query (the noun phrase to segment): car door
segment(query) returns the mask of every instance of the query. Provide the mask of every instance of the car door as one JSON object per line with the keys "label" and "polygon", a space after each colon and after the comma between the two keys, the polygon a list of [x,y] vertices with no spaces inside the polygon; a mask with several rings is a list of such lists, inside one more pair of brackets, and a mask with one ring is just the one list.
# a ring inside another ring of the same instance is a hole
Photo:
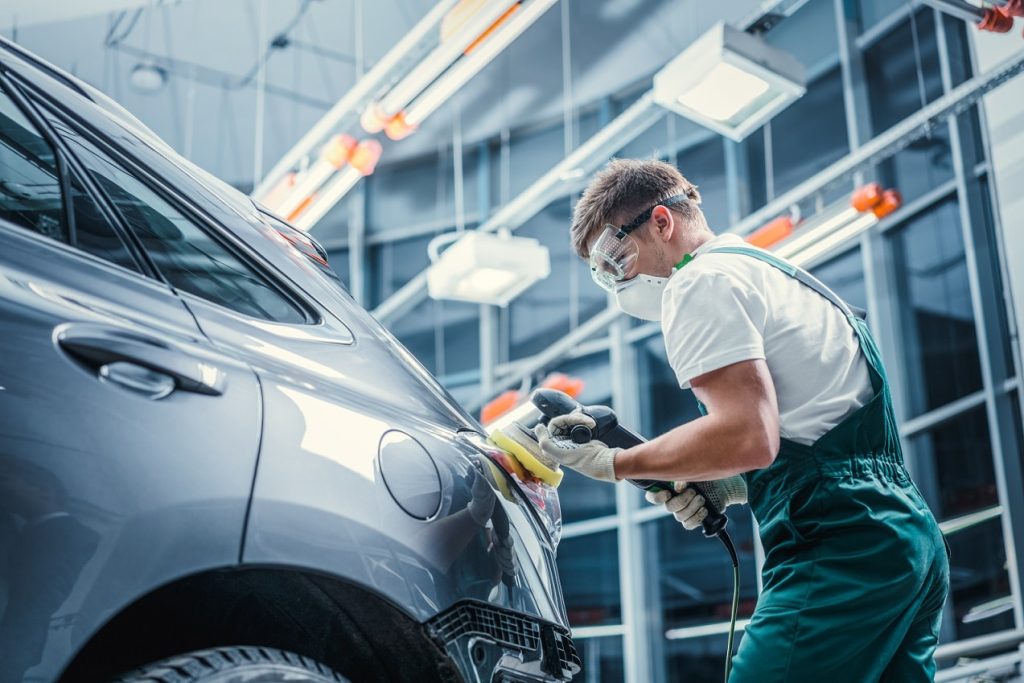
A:
{"label": "car door", "polygon": [[116,205],[103,189],[103,171],[83,163],[69,128],[57,134],[37,103],[5,73],[0,78],[0,608],[0,681],[56,680],[67,661],[98,627],[135,599],[158,586],[203,569],[237,563],[245,514],[255,466],[260,428],[260,392],[251,368],[216,351],[202,336],[191,314],[128,236],[126,213],[153,213],[141,192],[123,188]]}

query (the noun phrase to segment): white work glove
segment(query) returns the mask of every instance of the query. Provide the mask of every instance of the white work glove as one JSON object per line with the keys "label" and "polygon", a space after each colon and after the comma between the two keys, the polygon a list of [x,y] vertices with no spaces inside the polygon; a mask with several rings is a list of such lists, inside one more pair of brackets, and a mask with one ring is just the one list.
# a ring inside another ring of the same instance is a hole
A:
{"label": "white work glove", "polygon": [[567,466],[589,477],[603,481],[616,482],[614,463],[615,454],[622,449],[611,448],[602,442],[594,440],[584,444],[574,443],[568,435],[574,425],[583,425],[593,428],[597,425],[593,419],[579,411],[552,418],[548,425],[540,424],[533,429],[543,455],[555,464]]}
{"label": "white work glove", "polygon": [[[675,493],[663,490],[655,492],[648,491],[645,496],[648,502],[657,505],[662,505],[688,530],[698,529],[708,514],[705,498],[692,488],[687,488],[685,482],[674,482]],[[709,482],[702,482],[702,487],[706,489],[709,495],[715,499],[721,511],[734,504],[743,504],[747,502],[747,487],[744,479],[738,475],[720,480]]]}

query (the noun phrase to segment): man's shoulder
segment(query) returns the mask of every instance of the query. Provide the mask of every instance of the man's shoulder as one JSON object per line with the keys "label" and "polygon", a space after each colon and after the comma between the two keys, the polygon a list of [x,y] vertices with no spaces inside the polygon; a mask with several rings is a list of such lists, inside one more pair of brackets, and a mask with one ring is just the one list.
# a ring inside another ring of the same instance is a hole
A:
{"label": "man's shoulder", "polygon": [[759,260],[746,255],[731,253],[708,252],[697,257],[673,275],[668,284],[668,288],[681,292],[697,288],[716,287],[720,285],[729,285],[745,287],[755,286],[760,277]]}

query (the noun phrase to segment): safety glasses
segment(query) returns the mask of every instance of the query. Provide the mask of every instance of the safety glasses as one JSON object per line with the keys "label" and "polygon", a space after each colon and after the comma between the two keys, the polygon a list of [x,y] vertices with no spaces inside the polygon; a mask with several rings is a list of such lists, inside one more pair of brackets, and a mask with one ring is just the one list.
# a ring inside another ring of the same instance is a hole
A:
{"label": "safety glasses", "polygon": [[685,193],[665,198],[639,214],[630,222],[621,226],[606,224],[603,231],[591,247],[590,254],[591,273],[595,283],[607,291],[612,292],[618,284],[634,276],[633,269],[639,254],[639,248],[635,240],[630,237],[631,233],[646,223],[651,217],[654,209],[658,206],[672,206],[689,200]]}

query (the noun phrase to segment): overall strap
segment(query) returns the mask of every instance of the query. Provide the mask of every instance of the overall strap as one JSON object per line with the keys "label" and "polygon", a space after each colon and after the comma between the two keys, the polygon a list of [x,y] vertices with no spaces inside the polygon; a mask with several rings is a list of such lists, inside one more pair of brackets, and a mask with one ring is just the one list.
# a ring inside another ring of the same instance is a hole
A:
{"label": "overall strap", "polygon": [[887,379],[878,349],[873,337],[865,321],[866,313],[849,305],[822,282],[803,269],[765,251],[751,247],[735,246],[710,248],[707,253],[729,253],[743,255],[757,259],[778,269],[819,294],[839,309],[844,315],[857,336],[861,350],[867,362],[872,386],[877,395],[887,394]]}

